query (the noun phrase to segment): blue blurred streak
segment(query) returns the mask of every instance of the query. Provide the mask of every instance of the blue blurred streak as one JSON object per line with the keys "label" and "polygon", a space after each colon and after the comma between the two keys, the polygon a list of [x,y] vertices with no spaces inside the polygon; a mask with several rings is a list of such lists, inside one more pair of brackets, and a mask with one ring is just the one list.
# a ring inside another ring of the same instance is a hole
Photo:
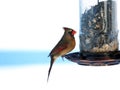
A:
{"label": "blue blurred streak", "polygon": [[47,52],[41,51],[0,51],[0,66],[11,65],[16,65],[31,64],[45,64],[46,62],[47,56]]}
{"label": "blue blurred streak", "polygon": [[[47,64],[49,65],[50,61],[50,57],[48,57],[49,52],[47,51],[0,51],[0,66],[6,66],[17,65],[21,65],[34,64],[38,64],[42,65]],[[64,63],[68,63],[69,62],[65,60],[65,62],[62,62],[64,61],[60,58],[59,57],[56,63],[62,63],[60,62]]]}

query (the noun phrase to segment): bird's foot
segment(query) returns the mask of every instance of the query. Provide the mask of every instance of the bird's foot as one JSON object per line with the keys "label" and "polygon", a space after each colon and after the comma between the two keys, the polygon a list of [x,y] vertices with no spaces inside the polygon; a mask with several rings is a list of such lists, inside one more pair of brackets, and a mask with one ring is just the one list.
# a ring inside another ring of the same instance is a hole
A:
{"label": "bird's foot", "polygon": [[63,61],[64,61],[64,56],[61,56]]}

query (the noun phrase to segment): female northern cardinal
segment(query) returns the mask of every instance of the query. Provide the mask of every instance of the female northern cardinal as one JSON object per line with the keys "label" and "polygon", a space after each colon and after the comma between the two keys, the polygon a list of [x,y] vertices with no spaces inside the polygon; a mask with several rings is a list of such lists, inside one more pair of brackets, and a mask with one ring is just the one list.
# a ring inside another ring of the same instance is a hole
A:
{"label": "female northern cardinal", "polygon": [[62,28],[65,30],[65,31],[63,36],[56,46],[53,48],[49,55],[51,57],[50,68],[49,67],[47,82],[49,78],[49,77],[52,67],[53,64],[56,59],[60,56],[62,56],[62,57],[67,53],[74,49],[76,43],[75,42],[74,34],[77,32],[73,30],[73,29],[65,27]]}

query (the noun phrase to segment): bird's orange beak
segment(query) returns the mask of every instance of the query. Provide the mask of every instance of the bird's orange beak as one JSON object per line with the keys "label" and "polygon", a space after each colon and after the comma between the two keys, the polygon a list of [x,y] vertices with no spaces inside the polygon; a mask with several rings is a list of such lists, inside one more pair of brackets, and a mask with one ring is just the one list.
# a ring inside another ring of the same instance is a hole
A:
{"label": "bird's orange beak", "polygon": [[72,35],[76,34],[76,31],[74,29],[72,32]]}

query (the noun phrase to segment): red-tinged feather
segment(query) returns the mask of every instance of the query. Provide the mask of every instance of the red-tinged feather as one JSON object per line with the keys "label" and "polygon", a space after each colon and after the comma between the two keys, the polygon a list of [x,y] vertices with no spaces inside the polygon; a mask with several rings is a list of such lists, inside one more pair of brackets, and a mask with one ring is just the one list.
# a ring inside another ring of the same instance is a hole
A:
{"label": "red-tinged feather", "polygon": [[51,51],[50,56],[53,55],[57,54],[58,53],[67,48],[67,44],[65,44],[63,45],[57,46]]}

